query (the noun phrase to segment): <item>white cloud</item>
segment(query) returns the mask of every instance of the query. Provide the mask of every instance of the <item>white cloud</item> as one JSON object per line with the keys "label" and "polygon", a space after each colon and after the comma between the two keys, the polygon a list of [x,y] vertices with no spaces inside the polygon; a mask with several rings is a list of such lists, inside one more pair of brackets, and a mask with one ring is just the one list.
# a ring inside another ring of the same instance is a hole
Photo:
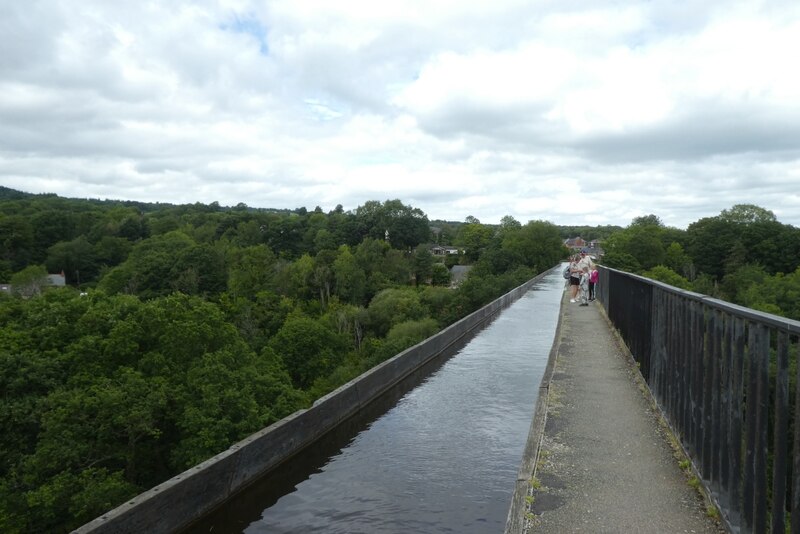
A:
{"label": "white cloud", "polygon": [[130,3],[88,1],[69,7],[54,0],[24,3],[8,2],[0,7],[0,184],[26,191],[76,196],[175,202],[213,202],[269,207],[356,207],[366,201],[398,198],[424,210],[430,217],[462,220],[469,214],[491,223],[508,214],[522,221],[541,218],[561,224],[627,224],[635,216],[653,213],[679,227],[739,203],[755,203],[774,211],[782,221],[800,226],[800,78],[792,57],[800,47],[800,8],[793,2],[629,2],[625,3],[421,0],[381,3],[282,0],[266,3],[244,0]]}

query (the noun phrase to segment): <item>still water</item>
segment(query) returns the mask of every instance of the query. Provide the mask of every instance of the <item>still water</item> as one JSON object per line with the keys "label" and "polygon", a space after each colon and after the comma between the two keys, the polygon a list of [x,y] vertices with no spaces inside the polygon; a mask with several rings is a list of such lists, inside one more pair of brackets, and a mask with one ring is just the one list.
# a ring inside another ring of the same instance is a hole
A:
{"label": "still water", "polygon": [[503,531],[541,380],[554,337],[564,282],[558,270],[554,270],[522,297],[506,309],[425,376],[381,402],[371,412],[354,419],[272,475],[267,482],[257,483],[209,518],[194,526],[189,532],[304,533],[476,533]]}

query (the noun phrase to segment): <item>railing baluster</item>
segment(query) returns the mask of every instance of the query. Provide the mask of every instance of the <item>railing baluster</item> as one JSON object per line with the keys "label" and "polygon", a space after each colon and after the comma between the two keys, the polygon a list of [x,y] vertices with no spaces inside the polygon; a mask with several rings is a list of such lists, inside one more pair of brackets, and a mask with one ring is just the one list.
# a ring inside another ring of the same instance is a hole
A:
{"label": "railing baluster", "polygon": [[777,342],[775,393],[775,410],[773,464],[772,508],[771,512],[772,522],[772,533],[777,534],[784,534],[785,528],[786,474],[787,467],[789,394],[788,375],[788,347],[789,343],[788,334],[784,332],[779,332]]}
{"label": "railing baluster", "polygon": [[721,350],[721,313],[715,309],[711,314],[711,321],[709,331],[709,355],[711,359],[711,415],[710,442],[712,463],[710,473],[711,488],[719,492],[721,454],[719,454],[721,441],[721,410],[720,406],[721,372],[720,366]]}
{"label": "railing baluster", "polygon": [[692,354],[693,360],[693,448],[696,460],[699,468],[702,463],[703,423],[703,394],[704,372],[703,360],[704,328],[704,324],[703,320],[704,310],[702,303],[693,303],[694,325],[692,334],[693,346]]}
{"label": "railing baluster", "polygon": [[713,342],[713,314],[709,309],[706,314],[705,323],[706,327],[703,348],[703,364],[704,372],[703,376],[702,417],[702,460],[701,473],[704,480],[710,480],[712,463],[715,455],[712,449],[712,413],[713,371],[713,352],[712,348]]}
{"label": "railing baluster", "polygon": [[753,504],[753,527],[756,532],[766,532],[767,526],[767,459],[769,444],[769,330],[763,325],[754,325],[751,331],[751,346],[755,340],[755,349],[751,348],[755,355],[756,363],[757,398],[756,405],[756,433],[754,465],[755,477],[755,492]]}
{"label": "railing baluster", "polygon": [[742,519],[742,495],[741,486],[743,479],[743,464],[742,460],[743,438],[743,427],[745,352],[745,323],[740,317],[733,317],[729,341],[732,353],[731,380],[731,410],[730,433],[731,452],[730,459],[730,478],[728,490],[729,496],[730,515],[729,520],[733,526],[738,526]]}
{"label": "railing baluster", "polygon": [[730,454],[733,448],[730,439],[732,379],[731,380],[732,353],[729,332],[731,317],[727,314],[722,314],[722,320],[717,333],[721,349],[720,360],[721,367],[720,430],[720,437],[721,441],[720,448],[720,498],[725,507],[729,506]]}
{"label": "railing baluster", "polygon": [[[794,416],[793,422],[794,426],[794,437],[792,467],[791,502],[791,534],[800,534],[800,362],[796,361],[796,374]],[[800,358],[800,354],[796,357]]]}
{"label": "railing baluster", "polygon": [[690,350],[690,336],[685,334],[690,332],[690,311],[687,305],[687,300],[681,298],[679,302],[679,315],[680,319],[678,327],[684,334],[680,336],[680,351],[679,366],[681,370],[681,388],[679,405],[680,431],[684,444],[688,443],[688,437],[690,422],[688,415],[690,411],[690,396],[691,370],[689,354]]}
{"label": "railing baluster", "polygon": [[755,353],[755,328],[752,324],[748,324],[749,333],[747,351],[747,379],[745,409],[745,448],[743,492],[743,522],[748,532],[752,532],[754,523],[754,493],[755,475],[754,471],[755,461],[756,437],[757,373],[757,359]]}

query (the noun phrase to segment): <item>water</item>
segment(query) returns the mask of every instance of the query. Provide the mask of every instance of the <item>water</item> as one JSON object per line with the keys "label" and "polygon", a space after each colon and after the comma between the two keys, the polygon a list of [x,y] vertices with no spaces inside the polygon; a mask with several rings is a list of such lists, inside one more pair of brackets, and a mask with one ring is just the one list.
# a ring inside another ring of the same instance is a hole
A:
{"label": "water", "polygon": [[400,393],[376,409],[381,413],[361,415],[270,477],[268,482],[257,484],[213,516],[192,528],[192,532],[245,532],[250,534],[314,532],[337,533],[483,533],[503,530],[540,383],[554,338],[564,283],[559,270],[554,270],[529,292],[514,303],[410,391]]}

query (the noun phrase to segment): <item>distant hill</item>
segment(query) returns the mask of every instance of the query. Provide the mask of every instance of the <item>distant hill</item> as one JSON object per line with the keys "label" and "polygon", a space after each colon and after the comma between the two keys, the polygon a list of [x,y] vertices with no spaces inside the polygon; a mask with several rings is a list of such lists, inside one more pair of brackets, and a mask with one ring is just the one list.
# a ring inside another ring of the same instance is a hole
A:
{"label": "distant hill", "polygon": [[242,203],[232,207],[220,206],[218,202],[213,202],[209,204],[196,203],[192,204],[177,204],[166,202],[146,202],[129,200],[62,197],[54,193],[44,193],[38,194],[23,192],[0,185],[0,201],[32,200],[42,198],[56,198],[69,201],[92,204],[100,206],[116,206],[133,207],[144,213],[173,208],[191,206],[203,211],[214,212],[241,211],[282,214],[287,215],[298,211],[298,209],[251,208]]}
{"label": "distant hill", "polygon": [[35,195],[19,191],[9,188],[0,185],[0,200],[20,200],[28,198],[35,196]]}

